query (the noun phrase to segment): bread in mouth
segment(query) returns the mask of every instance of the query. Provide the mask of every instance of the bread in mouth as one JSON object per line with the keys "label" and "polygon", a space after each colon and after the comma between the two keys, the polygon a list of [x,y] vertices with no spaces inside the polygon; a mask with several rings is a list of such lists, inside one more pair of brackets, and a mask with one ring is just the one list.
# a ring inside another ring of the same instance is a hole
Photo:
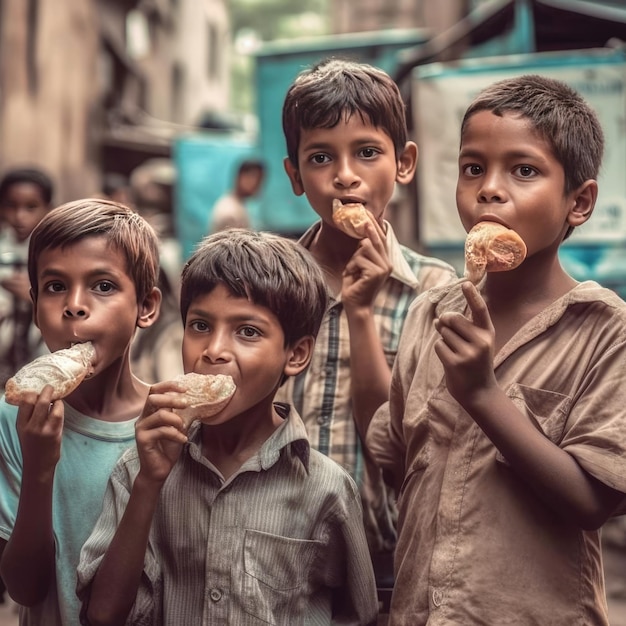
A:
{"label": "bread in mouth", "polygon": [[481,221],[474,226],[467,235],[465,245],[465,277],[475,284],[481,281],[487,272],[494,272],[507,271],[517,267],[526,259],[527,249],[525,243],[515,231],[495,222],[489,221]]}
{"label": "bread in mouth", "polygon": [[343,203],[338,198],[333,199],[332,214],[333,223],[342,231],[352,237],[358,239],[362,239],[366,237],[366,224],[372,221],[373,217],[363,204],[354,202],[350,203]]}
{"label": "bread in mouth", "polygon": [[175,377],[173,381],[185,388],[180,394],[187,401],[187,406],[182,409],[175,409],[176,413],[181,416],[187,425],[196,420],[204,420],[217,414],[229,403],[236,389],[236,386],[231,376],[223,374],[201,374],[192,372]]}
{"label": "bread in mouth", "polygon": [[12,377],[8,380],[5,386],[5,397],[7,402],[14,405],[18,405],[25,400],[26,394],[33,392],[39,395],[47,383],[53,387],[52,401],[64,398],[77,388],[80,384],[93,370],[92,362],[95,356],[95,348],[91,342],[76,343],[69,348],[43,355],[26,364]]}

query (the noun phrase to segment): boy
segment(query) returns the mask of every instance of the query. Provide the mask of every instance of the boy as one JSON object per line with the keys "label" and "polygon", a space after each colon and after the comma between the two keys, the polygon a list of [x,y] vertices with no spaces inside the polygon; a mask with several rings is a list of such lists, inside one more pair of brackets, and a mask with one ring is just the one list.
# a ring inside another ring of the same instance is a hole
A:
{"label": "boy", "polygon": [[[281,390],[280,398],[292,402],[302,417],[313,446],[342,465],[360,485],[366,530],[379,586],[392,586],[392,553],[395,542],[394,510],[378,469],[361,445],[374,411],[388,398],[391,370],[405,316],[413,299],[422,291],[457,278],[452,267],[438,260],[422,256],[399,244],[384,215],[397,183],[408,184],[414,176],[417,158],[417,144],[407,140],[405,109],[398,87],[386,73],[368,65],[331,58],[300,74],[288,91],[283,108],[283,127],[289,156],[283,162],[296,196],[304,194],[320,219],[299,240],[323,269],[332,303],[322,325],[310,366]],[[360,241],[341,232],[332,221],[332,204],[335,197],[345,203],[362,202],[378,224],[367,227],[367,237]]]}
{"label": "boy", "polygon": [[447,624],[510,624],[593,625],[608,624],[598,529],[616,510],[626,491],[626,398],[623,381],[626,364],[626,305],[612,292],[593,282],[577,283],[560,266],[557,250],[565,237],[591,217],[597,195],[597,178],[603,151],[603,134],[596,115],[575,91],[559,81],[532,75],[501,81],[483,91],[469,107],[462,122],[457,201],[459,216],[467,232],[479,221],[494,220],[518,232],[529,250],[525,261],[515,270],[489,274],[477,287],[466,281],[447,290],[434,290],[417,301],[407,319],[393,375],[390,401],[375,414],[367,439],[381,466],[403,484],[399,503],[399,535],[390,623],[394,625]]}
{"label": "boy", "polygon": [[7,379],[26,363],[45,351],[40,334],[32,323],[32,306],[29,293],[30,288],[26,267],[29,239],[33,229],[52,207],[53,183],[47,173],[35,168],[15,168],[6,172],[0,181],[0,215],[4,223],[0,239],[0,320],[0,385],[4,385]]}
{"label": "boy", "polygon": [[65,399],[50,403],[52,387],[47,385],[38,397],[35,393],[18,408],[0,401],[0,570],[12,598],[21,605],[21,624],[72,626],[79,624],[79,603],[75,593],[77,564],[81,547],[95,524],[108,477],[115,462],[134,439],[134,425],[148,395],[148,385],[135,378],[129,368],[129,347],[136,329],[150,326],[158,315],[160,294],[156,286],[159,263],[157,237],[149,225],[130,209],[109,201],[88,199],[68,203],[50,211],[32,231],[28,263],[35,322],[51,352],[90,340],[96,351],[93,374]]}
{"label": "boy", "polygon": [[88,623],[213,624],[375,624],[377,608],[374,579],[362,525],[358,490],[346,471],[309,447],[304,426],[294,409],[274,402],[274,396],[284,377],[296,375],[307,365],[327,302],[322,273],[299,244],[270,234],[234,229],[206,237],[182,270],[181,303],[184,331],[182,352],[185,372],[231,375],[237,387],[233,398],[217,415],[191,425],[188,432],[175,410],[185,405],[170,392],[181,389],[174,381],[154,385],[137,427],[137,448],[127,451],[113,471],[100,518],[81,554],[78,591],[82,598]]}

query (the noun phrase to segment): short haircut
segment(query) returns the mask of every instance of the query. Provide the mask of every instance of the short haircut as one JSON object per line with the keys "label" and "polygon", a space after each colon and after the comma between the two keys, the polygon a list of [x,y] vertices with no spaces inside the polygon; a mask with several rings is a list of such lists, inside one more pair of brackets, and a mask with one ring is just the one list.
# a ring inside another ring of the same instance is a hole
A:
{"label": "short haircut", "polygon": [[123,254],[127,263],[127,274],[134,282],[137,296],[137,300],[140,304],[158,282],[159,268],[159,247],[158,238],[154,230],[143,217],[124,205],[108,200],[88,198],[69,202],[51,210],[38,224],[32,232],[29,246],[28,269],[31,286],[35,299],[38,293],[37,260],[43,251],[72,245],[88,237],[104,237],[109,245]]}
{"label": "short haircut", "polygon": [[561,81],[537,75],[525,75],[499,81],[480,92],[467,109],[461,125],[461,138],[470,116],[481,111],[489,111],[498,116],[514,112],[528,119],[541,137],[549,143],[556,158],[563,167],[565,178],[565,193],[571,192],[588,180],[597,179],[601,165],[604,148],[604,137],[602,127],[594,110],[589,106],[578,92]]}
{"label": "short haircut", "polygon": [[245,159],[238,165],[237,169],[237,173],[240,174],[251,171],[258,171],[264,173],[266,168],[265,164],[262,160],[256,159]]}
{"label": "short haircut", "polygon": [[40,191],[42,199],[45,204],[51,204],[54,191],[54,186],[52,180],[43,170],[36,168],[25,168],[9,169],[4,175],[0,181],[0,204],[4,204],[7,193],[13,185],[25,183],[34,185],[38,187]]}
{"label": "short haircut", "polygon": [[275,234],[251,231],[246,229],[230,229],[207,236],[203,239],[183,268],[181,279],[181,292],[180,299],[182,320],[186,324],[188,310],[194,300],[209,293],[218,285],[225,285],[234,296],[244,298],[271,311],[278,319],[284,333],[286,346],[292,345],[301,338],[307,336],[316,336],[327,307],[327,291],[322,271],[307,250],[295,241]]}
{"label": "short haircut", "polygon": [[323,61],[299,74],[288,90],[283,106],[282,121],[289,159],[294,166],[298,167],[298,151],[302,129],[333,128],[343,119],[349,119],[356,114],[361,120],[385,131],[393,142],[397,157],[401,154],[407,142],[407,129],[405,104],[397,85],[387,73],[370,65],[353,61],[331,58]]}

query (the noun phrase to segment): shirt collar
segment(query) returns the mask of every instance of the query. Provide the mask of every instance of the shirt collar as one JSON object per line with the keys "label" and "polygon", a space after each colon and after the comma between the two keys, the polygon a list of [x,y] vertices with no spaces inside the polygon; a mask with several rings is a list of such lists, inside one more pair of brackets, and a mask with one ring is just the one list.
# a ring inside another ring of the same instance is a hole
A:
{"label": "shirt collar", "polygon": [[[284,420],[264,443],[256,454],[246,461],[239,471],[263,471],[272,467],[278,460],[283,449],[288,448],[292,455],[300,461],[307,472],[309,467],[310,451],[310,445],[307,435],[306,428],[301,418],[294,408],[289,405],[277,402],[273,405],[278,413]],[[193,459],[199,460],[201,453],[201,433],[200,422],[195,422],[190,428],[188,436],[189,441],[188,448]]]}
{"label": "shirt collar", "polygon": [[[418,280],[404,256],[402,252],[402,247],[388,221],[384,220],[386,235],[386,247],[389,259],[392,265],[392,271],[390,276],[412,288],[417,288],[419,284]],[[298,242],[308,250],[321,226],[321,220],[311,226],[302,236]]]}

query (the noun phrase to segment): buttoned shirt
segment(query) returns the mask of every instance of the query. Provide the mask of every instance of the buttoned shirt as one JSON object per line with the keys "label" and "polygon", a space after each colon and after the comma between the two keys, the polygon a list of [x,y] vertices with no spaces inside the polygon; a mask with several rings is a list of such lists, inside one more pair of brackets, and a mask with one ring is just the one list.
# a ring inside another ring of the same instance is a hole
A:
{"label": "buttoned shirt", "polygon": [[[163,486],[151,528],[140,587],[128,624],[177,626],[224,625],[250,626],[264,624],[280,625],[375,624],[377,612],[375,583],[362,524],[358,490],[347,472],[309,447],[304,426],[296,413],[277,405],[285,420],[263,445],[235,474],[225,480],[210,460],[202,455],[200,425],[192,426],[187,444]],[[78,592],[83,599],[88,598],[89,585],[122,517],[140,464],[135,447],[122,457],[112,473],[99,521],[81,553]]]}
{"label": "buttoned shirt", "polygon": [[[458,285],[449,290],[436,290],[417,299],[408,317],[392,377],[391,400],[376,412],[367,435],[368,444],[382,466],[404,479],[398,501],[399,535],[395,562],[396,582],[392,599],[390,625],[397,626],[491,624],[587,626],[608,624],[603,578],[599,532],[582,530],[541,500],[522,476],[517,473],[446,389],[443,367],[433,348],[439,336],[432,321],[444,311],[467,313],[466,303]],[[521,413],[599,482],[626,493],[626,304],[612,292],[590,281],[578,285],[523,326],[499,351],[493,363],[497,382]]]}
{"label": "buttoned shirt", "polygon": [[[343,466],[359,484],[363,504],[365,525],[371,552],[393,550],[396,536],[393,497],[386,488],[378,468],[369,457],[364,456],[353,416],[351,393],[350,340],[347,317],[339,295],[330,294],[330,305],[318,334],[311,362],[306,370],[296,377],[288,380],[279,391],[277,398],[293,404],[304,421],[311,445]],[[393,269],[377,294],[374,304],[374,321],[389,367],[393,365],[408,308],[418,294],[432,287],[448,283],[456,278],[455,270],[445,262],[419,254],[400,244],[389,224],[385,221],[387,253]],[[306,249],[310,247],[320,227],[318,222],[304,234],[300,242]]]}

